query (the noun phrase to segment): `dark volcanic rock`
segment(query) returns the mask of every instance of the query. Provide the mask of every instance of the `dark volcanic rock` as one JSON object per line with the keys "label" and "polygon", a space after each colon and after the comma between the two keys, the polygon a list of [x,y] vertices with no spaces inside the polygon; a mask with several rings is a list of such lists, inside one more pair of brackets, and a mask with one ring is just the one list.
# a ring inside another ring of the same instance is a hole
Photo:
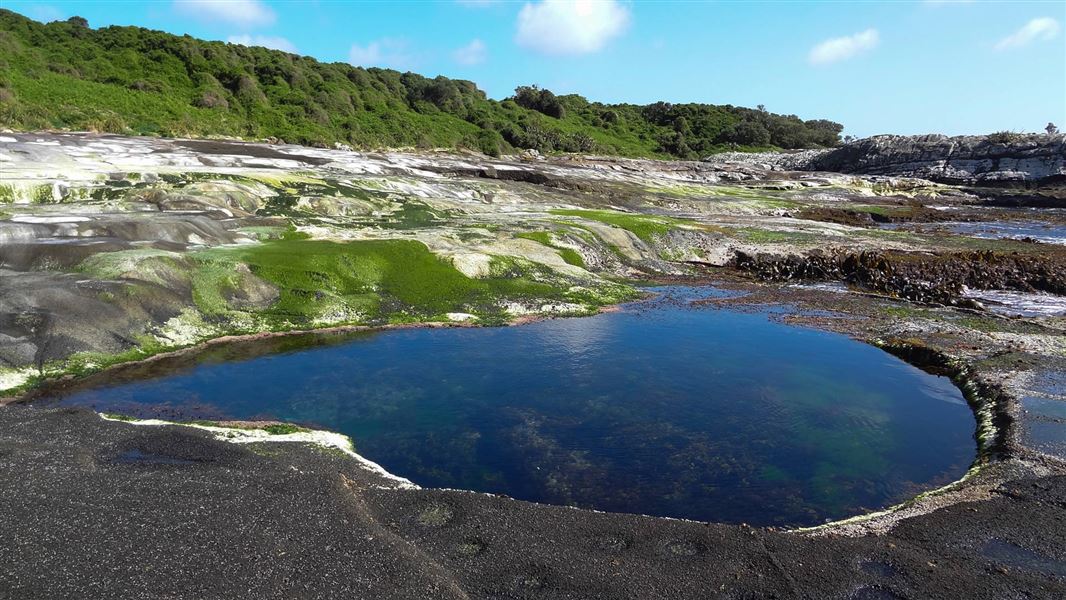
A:
{"label": "dark volcanic rock", "polygon": [[909,136],[883,135],[863,139],[814,157],[806,166],[807,170],[862,174],[916,177],[952,184],[985,185],[1061,182],[1066,176],[1066,135],[1026,135],[995,134],[988,136],[965,136],[949,137],[941,135]]}
{"label": "dark volcanic rock", "polygon": [[803,280],[842,281],[914,301],[947,304],[967,304],[959,298],[964,287],[976,289],[1013,289],[1023,291],[1042,291],[1061,295],[1066,293],[1066,261],[1060,256],[1033,256],[979,251],[938,254],[893,251],[833,252],[815,251],[805,255],[784,255],[765,253],[750,254],[738,251],[734,266],[765,280],[776,281]]}
{"label": "dark volcanic rock", "polygon": [[1066,478],[1057,473],[1005,483],[976,499],[905,520],[887,534],[811,536],[765,529],[592,512],[461,491],[398,489],[349,458],[301,444],[228,445],[199,430],[108,422],[87,411],[0,407],[0,587],[0,598],[39,599],[78,598],[122,599],[157,598],[543,599],[880,598],[946,599],[1062,598],[1066,591],[1066,537],[1063,532]]}

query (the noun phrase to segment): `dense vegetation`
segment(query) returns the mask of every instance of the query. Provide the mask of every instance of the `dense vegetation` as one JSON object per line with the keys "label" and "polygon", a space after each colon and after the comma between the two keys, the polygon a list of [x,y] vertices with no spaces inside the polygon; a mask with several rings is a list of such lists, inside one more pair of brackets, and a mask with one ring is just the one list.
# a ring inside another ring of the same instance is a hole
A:
{"label": "dense vegetation", "polygon": [[606,105],[575,95],[560,96],[534,86],[517,88],[515,97],[501,101],[490,100],[472,82],[336,63],[330,64],[280,51],[201,40],[133,27],[92,28],[81,18],[42,24],[0,8],[0,125],[22,129],[64,128],[166,136],[222,135],[256,139],[273,137],[300,144],[346,143],[360,147],[469,147],[493,155],[519,148],[555,151],[694,158],[723,149],[765,147],[795,148],[836,145],[842,127],[834,122],[773,114],[764,110],[702,104]]}

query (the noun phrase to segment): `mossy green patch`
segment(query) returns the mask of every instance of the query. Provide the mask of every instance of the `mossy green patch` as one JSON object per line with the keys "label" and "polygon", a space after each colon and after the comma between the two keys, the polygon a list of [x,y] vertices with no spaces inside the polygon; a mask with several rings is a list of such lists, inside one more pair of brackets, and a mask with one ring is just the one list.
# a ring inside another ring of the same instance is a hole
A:
{"label": "mossy green patch", "polygon": [[117,354],[109,354],[94,352],[85,352],[73,354],[63,362],[51,365],[46,370],[46,376],[37,380],[34,385],[56,373],[61,372],[81,377],[96,373],[115,365],[144,359],[160,353],[175,349],[171,346],[167,346],[152,336],[140,336],[135,340],[137,345]]}
{"label": "mossy green patch", "polygon": [[675,227],[682,224],[691,225],[695,224],[683,220],[667,217],[627,213],[605,210],[561,209],[550,210],[554,215],[575,217],[599,222],[629,231],[645,242],[652,242],[655,238],[665,235]]}
{"label": "mossy green patch", "polygon": [[215,315],[227,313],[230,309],[228,298],[239,289],[242,277],[240,273],[234,269],[234,264],[230,261],[208,253],[199,253],[193,257],[198,268],[192,271],[192,293],[193,301],[199,311],[205,315]]}
{"label": "mossy green patch", "polygon": [[442,222],[443,218],[441,214],[433,210],[426,204],[415,201],[408,201],[403,203],[399,210],[389,215],[387,219],[378,224],[386,228],[401,230],[427,228],[437,225]]}
{"label": "mossy green patch", "polygon": [[289,434],[306,432],[310,431],[309,429],[291,424],[285,423],[278,423],[265,426],[261,429],[272,435],[287,435]]}
{"label": "mossy green patch", "polygon": [[546,246],[551,246],[551,236],[549,232],[545,231],[538,231],[534,232],[524,232],[516,233],[514,237],[535,241]]}
{"label": "mossy green patch", "polygon": [[603,304],[625,294],[622,286],[604,285],[611,288],[604,298],[581,291],[571,291],[570,281],[561,281],[551,272],[526,261],[494,258],[491,278],[470,279],[448,262],[439,258],[420,242],[409,240],[365,240],[345,243],[311,240],[286,240],[282,239],[251,246],[210,249],[195,253],[194,257],[202,269],[194,276],[196,301],[201,310],[222,310],[227,293],[234,284],[231,274],[238,263],[246,264],[251,273],[277,286],[280,296],[274,304],[259,314],[293,323],[302,323],[324,319],[334,322],[405,322],[437,319],[449,312],[468,312],[482,316],[501,315],[500,302],[513,300],[572,301]]}
{"label": "mossy green patch", "polygon": [[98,279],[121,279],[135,275],[138,280],[161,284],[172,275],[179,272],[177,264],[181,257],[179,253],[150,248],[139,248],[112,252],[94,254],[80,263],[77,270]]}
{"label": "mossy green patch", "polygon": [[235,229],[235,231],[256,239],[262,241],[281,238],[290,230],[281,226],[248,226]]}
{"label": "mossy green patch", "polygon": [[52,187],[47,185],[39,185],[34,187],[30,191],[30,198],[32,203],[37,204],[46,204],[54,202],[54,197],[52,191]]}
{"label": "mossy green patch", "polygon": [[568,264],[585,268],[585,263],[583,258],[580,253],[571,248],[554,244],[552,240],[550,232],[544,231],[538,231],[534,232],[523,232],[515,234],[515,237],[532,240],[554,249],[558,252],[561,258]]}

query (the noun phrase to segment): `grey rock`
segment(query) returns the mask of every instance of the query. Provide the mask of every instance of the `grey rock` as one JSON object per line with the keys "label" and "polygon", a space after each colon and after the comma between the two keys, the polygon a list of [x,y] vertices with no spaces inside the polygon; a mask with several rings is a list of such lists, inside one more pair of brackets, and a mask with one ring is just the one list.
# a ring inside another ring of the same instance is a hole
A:
{"label": "grey rock", "polygon": [[859,174],[916,177],[950,184],[969,185],[993,185],[1005,183],[1040,183],[1066,176],[1066,135],[1020,134],[1016,136],[963,136],[949,137],[942,135],[909,136],[883,135],[860,140],[815,157],[805,166],[806,170],[812,170]]}
{"label": "grey rock", "polygon": [[807,170],[808,165],[819,157],[831,151],[827,149],[816,149],[812,150],[749,153],[745,152],[728,152],[711,155],[705,158],[701,162],[713,165],[742,165],[764,171],[784,171]]}

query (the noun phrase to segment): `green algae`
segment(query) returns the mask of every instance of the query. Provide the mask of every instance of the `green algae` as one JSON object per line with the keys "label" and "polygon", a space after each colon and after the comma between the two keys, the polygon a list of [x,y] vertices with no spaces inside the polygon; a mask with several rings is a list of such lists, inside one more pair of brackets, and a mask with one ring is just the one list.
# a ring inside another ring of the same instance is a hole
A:
{"label": "green algae", "polygon": [[275,423],[259,428],[272,435],[286,435],[295,433],[308,432],[312,430],[306,428],[286,423]]}
{"label": "green algae", "polygon": [[181,255],[174,252],[150,248],[133,249],[94,254],[80,263],[76,270],[97,279],[110,280],[129,278],[134,275],[137,280],[163,285],[169,280],[181,274],[181,269],[178,265],[181,260]]}
{"label": "green algae", "polygon": [[[129,348],[118,353],[82,352],[52,363],[6,393],[23,393],[65,373],[80,378],[122,363],[135,362],[220,336],[348,324],[375,325],[449,321],[448,312],[473,313],[483,325],[506,324],[513,316],[507,304],[522,306],[524,312],[540,313],[547,304],[564,304],[568,315],[593,314],[598,307],[635,299],[639,293],[629,284],[596,279],[582,280],[563,275],[543,265],[517,257],[493,256],[489,278],[469,278],[416,240],[363,240],[344,243],[310,239],[291,228],[282,230],[282,238],[252,245],[211,248],[182,255],[156,249],[138,249],[93,255],[81,263],[76,270],[93,278],[126,281],[121,293],[111,292],[100,300],[119,302],[164,285],[186,287],[194,303],[160,328],[134,337]],[[278,298],[266,306],[242,306],[239,299],[263,284],[276,288]]]}
{"label": "green algae", "polygon": [[240,289],[242,276],[234,269],[234,265],[231,261],[217,259],[209,254],[205,253],[194,256],[198,268],[194,269],[191,274],[192,296],[195,305],[203,315],[219,315],[228,313],[230,309],[229,297]]}
{"label": "green algae", "polygon": [[247,226],[235,229],[236,232],[243,234],[261,241],[280,239],[291,229],[281,226]]}
{"label": "green algae", "polygon": [[344,243],[318,240],[290,240],[282,239],[252,246],[210,249],[193,254],[201,269],[193,278],[197,305],[207,312],[225,311],[227,292],[236,287],[233,274],[236,264],[245,264],[251,273],[277,287],[279,298],[260,314],[293,323],[303,323],[323,319],[339,322],[412,322],[438,319],[450,312],[467,312],[480,316],[502,316],[501,301],[573,301],[601,305],[627,295],[622,285],[604,284],[605,294],[591,293],[583,289],[571,291],[572,282],[562,280],[550,270],[526,261],[504,257],[494,257],[491,277],[480,279],[468,278],[450,263],[436,256],[422,243],[411,240],[363,240]]}
{"label": "green algae", "polygon": [[552,241],[551,233],[546,231],[538,231],[534,232],[523,232],[515,234],[516,238],[528,239],[552,248],[556,250],[564,261],[568,264],[585,268],[586,266],[583,258],[580,253],[571,248],[554,244]]}
{"label": "green algae", "polygon": [[653,242],[656,238],[666,235],[677,226],[682,224],[693,225],[694,223],[675,218],[626,213],[606,210],[556,209],[549,211],[553,215],[575,217],[598,222],[629,231],[645,242]]}
{"label": "green algae", "polygon": [[80,378],[99,372],[116,365],[142,360],[161,353],[174,350],[176,346],[168,345],[151,335],[141,335],[132,340],[135,345],[121,352],[111,354],[99,352],[82,352],[71,355],[66,360],[53,363],[47,366],[43,375],[35,377],[27,389],[34,387],[40,383],[57,375],[68,374]]}
{"label": "green algae", "polygon": [[376,223],[381,226],[388,229],[404,230],[426,228],[441,224],[444,220],[441,214],[422,202],[409,201],[403,203],[399,210],[392,213],[386,218]]}
{"label": "green algae", "polygon": [[52,186],[46,185],[39,185],[31,189],[30,194],[31,203],[36,204],[46,204],[53,203],[54,199],[52,190]]}
{"label": "green algae", "polygon": [[49,184],[21,185],[9,183],[0,183],[0,204],[14,204],[24,199],[33,204],[51,204],[55,202],[53,194],[53,186]]}
{"label": "green algae", "polygon": [[515,238],[519,238],[532,240],[547,246],[551,246],[551,236],[550,232],[544,231],[536,231],[534,232],[522,232],[515,234]]}

